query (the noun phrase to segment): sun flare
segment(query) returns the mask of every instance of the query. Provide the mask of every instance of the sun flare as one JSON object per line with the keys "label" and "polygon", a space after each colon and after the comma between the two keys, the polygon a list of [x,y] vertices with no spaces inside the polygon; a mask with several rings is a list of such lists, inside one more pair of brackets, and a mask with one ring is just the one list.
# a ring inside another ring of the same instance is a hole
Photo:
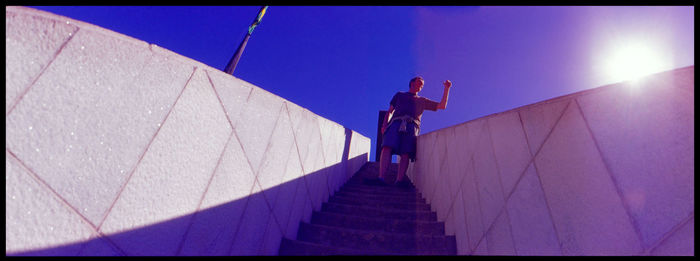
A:
{"label": "sun flare", "polygon": [[664,70],[668,67],[664,59],[658,55],[660,54],[648,45],[641,43],[631,43],[633,44],[622,45],[610,55],[608,60],[607,60],[606,71],[614,82],[636,80],[644,76]]}

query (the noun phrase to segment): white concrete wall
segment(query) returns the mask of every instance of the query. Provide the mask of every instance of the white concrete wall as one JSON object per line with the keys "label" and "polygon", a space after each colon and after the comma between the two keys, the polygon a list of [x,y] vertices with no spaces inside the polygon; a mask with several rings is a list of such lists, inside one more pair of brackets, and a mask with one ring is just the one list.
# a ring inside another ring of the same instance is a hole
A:
{"label": "white concrete wall", "polygon": [[368,160],[371,143],[369,139],[251,84],[157,46],[69,18],[23,7],[6,7],[6,255],[276,255],[282,237],[295,238],[300,220],[309,222],[312,210],[319,210],[322,203]]}
{"label": "white concrete wall", "polygon": [[484,117],[419,136],[416,162],[410,165],[408,174],[438,214],[438,219],[446,222],[446,233],[456,236],[459,255],[694,255],[694,66],[649,76],[637,82],[629,82],[606,86],[552,99]]}

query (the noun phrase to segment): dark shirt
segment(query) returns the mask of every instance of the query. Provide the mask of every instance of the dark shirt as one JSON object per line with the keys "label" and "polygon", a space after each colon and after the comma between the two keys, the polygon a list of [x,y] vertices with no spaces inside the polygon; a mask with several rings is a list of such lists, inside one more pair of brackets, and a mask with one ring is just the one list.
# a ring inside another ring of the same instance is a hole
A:
{"label": "dark shirt", "polygon": [[395,108],[394,112],[392,117],[397,117],[401,116],[406,115],[410,116],[420,121],[424,110],[436,111],[439,103],[431,100],[427,98],[418,96],[419,95],[408,92],[399,92],[395,94],[389,104]]}

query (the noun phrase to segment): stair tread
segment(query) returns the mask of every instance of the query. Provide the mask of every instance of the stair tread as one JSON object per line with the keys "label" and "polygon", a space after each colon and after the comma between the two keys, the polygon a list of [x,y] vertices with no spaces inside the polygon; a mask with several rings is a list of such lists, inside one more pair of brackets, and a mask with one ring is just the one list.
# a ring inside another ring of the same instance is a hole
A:
{"label": "stair tread", "polygon": [[421,192],[411,190],[396,188],[391,188],[358,184],[359,185],[344,186],[338,191],[357,192],[371,194],[394,194],[399,196],[408,195],[417,195],[422,196]]}
{"label": "stair tread", "polygon": [[358,187],[351,187],[353,186],[347,187],[347,186],[339,189],[335,192],[349,193],[350,194],[370,196],[385,196],[408,197],[412,197],[423,198],[421,192],[415,192],[393,191],[389,191],[374,189],[370,189]]}
{"label": "stair tread", "polygon": [[320,211],[314,211],[312,215],[311,223],[331,226],[344,227],[362,230],[385,231],[395,233],[418,233],[444,235],[444,222],[420,220],[406,220],[391,218],[374,217],[347,215],[339,213]]}
{"label": "stair tread", "polygon": [[328,202],[350,205],[362,206],[366,206],[378,208],[393,209],[398,209],[409,210],[413,209],[426,211],[430,211],[430,205],[423,203],[401,202],[376,201],[370,200],[356,199],[339,197],[331,197]]}
{"label": "stair tread", "polygon": [[397,203],[410,204],[427,205],[423,199],[413,199],[408,197],[404,198],[390,197],[389,196],[385,197],[367,197],[357,196],[357,197],[349,195],[340,194],[336,194],[331,197],[332,198],[347,200],[354,200],[359,202],[378,203]]}
{"label": "stair tread", "polygon": [[373,256],[398,255],[440,255],[441,253],[434,251],[404,250],[376,250],[358,249],[321,244],[305,241],[283,238],[281,244],[279,256],[303,256],[316,255],[320,256],[333,255]]}
{"label": "stair tread", "polygon": [[369,230],[348,228],[329,225],[317,224],[310,223],[302,221],[300,225],[306,226],[311,228],[328,229],[326,230],[338,231],[355,234],[373,234],[378,235],[395,237],[404,239],[425,238],[446,238],[451,237],[447,235],[417,234],[410,234],[389,232],[383,231]]}
{"label": "stair tread", "polygon": [[436,212],[431,211],[396,209],[387,209],[368,206],[351,205],[343,204],[338,204],[330,202],[327,202],[322,204],[322,211],[341,213],[349,215],[379,217],[403,219],[408,220],[436,220]]}
{"label": "stair tread", "polygon": [[301,221],[297,240],[305,241],[334,246],[343,246],[349,248],[358,248],[370,250],[407,250],[414,249],[419,250],[442,251],[449,251],[456,248],[456,245],[451,246],[450,241],[455,236],[437,235],[413,234],[394,233],[379,231],[370,231],[307,223]]}
{"label": "stair tread", "polygon": [[374,200],[378,200],[398,202],[404,202],[402,201],[428,203],[422,197],[409,195],[403,196],[379,195],[360,193],[353,192],[339,191],[332,196],[337,196],[349,198],[363,199]]}
{"label": "stair tread", "polygon": [[317,255],[321,256],[330,255],[373,255],[365,251],[335,246],[332,246],[305,241],[294,240],[292,239],[283,238],[280,247],[279,256],[295,256],[299,255],[303,256],[312,255]]}
{"label": "stair tread", "polygon": [[425,202],[425,200],[421,196],[413,194],[403,194],[381,193],[369,193],[361,191],[342,190],[335,193],[332,196],[338,195],[342,197],[350,197],[362,199],[375,200],[380,200],[389,201],[387,200],[398,201],[396,200],[402,201],[406,200],[407,201],[417,200]]}
{"label": "stair tread", "polygon": [[365,181],[356,181],[348,180],[344,185],[344,187],[348,187],[352,188],[355,187],[371,189],[375,189],[389,191],[413,192],[417,191],[412,185],[408,187],[401,187],[392,183],[388,183],[384,186],[381,186],[370,184],[365,183]]}

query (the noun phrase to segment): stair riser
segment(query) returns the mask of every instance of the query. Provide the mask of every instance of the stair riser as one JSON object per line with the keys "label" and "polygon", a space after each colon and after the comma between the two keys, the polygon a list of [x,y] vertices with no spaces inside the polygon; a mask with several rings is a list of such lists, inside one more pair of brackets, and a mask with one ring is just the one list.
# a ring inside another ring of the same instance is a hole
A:
{"label": "stair riser", "polygon": [[386,186],[379,186],[372,184],[365,183],[365,181],[360,182],[354,181],[348,181],[342,186],[352,188],[363,188],[377,190],[377,189],[382,190],[392,191],[409,192],[416,192],[416,188],[411,185],[408,186],[410,187],[401,187],[389,181],[386,181]]}
{"label": "stair riser", "polygon": [[359,193],[354,192],[338,191],[332,196],[338,196],[342,197],[362,199],[379,201],[402,202],[414,202],[425,203],[424,199],[416,195],[402,196],[375,195]]}
{"label": "stair riser", "polygon": [[279,256],[314,256],[337,255],[360,255],[363,253],[361,251],[357,250],[340,248],[315,244],[311,244],[311,243],[283,238],[281,242],[280,247]]}
{"label": "stair riser", "polygon": [[339,255],[351,255],[355,256],[368,255],[426,255],[446,255],[440,252],[408,250],[399,251],[395,250],[389,251],[384,251],[378,250],[372,251],[365,249],[355,249],[335,247],[316,244],[309,242],[294,240],[283,238],[281,244],[279,254],[281,256],[316,256]]}
{"label": "stair riser", "polygon": [[369,184],[364,181],[354,181],[350,180],[345,183],[344,186],[349,187],[360,187],[378,189],[386,190],[405,191],[412,192],[416,191],[416,187],[411,184],[410,183],[407,187],[403,187],[398,185],[392,180],[386,180],[385,182],[386,186],[384,186],[378,187],[377,185],[373,184]]}
{"label": "stair riser", "polygon": [[325,211],[349,215],[373,217],[386,218],[393,218],[403,220],[417,220],[434,222],[438,220],[435,212],[419,211],[421,212],[410,211],[390,210],[374,208],[370,208],[350,205],[327,203],[322,204],[322,211]]}
{"label": "stair riser", "polygon": [[444,223],[440,222],[430,222],[389,219],[363,217],[344,215],[336,213],[324,212],[314,212],[312,216],[311,223],[316,224],[363,230],[372,230],[396,233],[415,234],[444,235]]}
{"label": "stair riser", "polygon": [[363,196],[360,194],[354,194],[359,196],[350,196],[342,194],[335,193],[332,198],[362,202],[366,202],[371,204],[378,203],[398,203],[402,204],[423,205],[427,205],[423,199],[418,199],[414,197],[412,198],[406,197],[400,198],[402,197],[398,197],[378,196],[380,197],[372,196]]}
{"label": "stair riser", "polygon": [[341,198],[337,197],[333,197],[328,200],[332,203],[353,205],[360,206],[365,206],[377,208],[395,209],[404,210],[411,211],[409,210],[425,211],[429,211],[431,210],[429,205],[425,204],[406,203],[396,202],[369,201],[355,199]]}
{"label": "stair riser", "polygon": [[404,191],[396,189],[386,189],[378,187],[373,187],[365,186],[367,187],[354,186],[356,187],[350,186],[345,186],[338,191],[349,192],[360,193],[372,195],[378,195],[395,196],[399,197],[408,196],[413,196],[417,195],[422,197],[421,193],[414,191]]}
{"label": "stair riser", "polygon": [[[372,179],[380,177],[378,172],[365,172],[360,175],[356,175],[350,178],[349,181],[360,181],[366,179]],[[397,173],[389,173],[384,176],[385,181],[386,180],[391,181],[395,181],[397,177]]]}
{"label": "stair riser", "polygon": [[447,247],[451,245],[447,236],[429,236],[405,235],[396,233],[390,234],[391,233],[369,232],[343,229],[331,227],[325,227],[302,223],[299,229],[298,240],[305,241],[334,246],[342,246],[348,248],[352,248],[376,250],[408,250],[412,249],[419,250],[425,250],[448,253]]}

